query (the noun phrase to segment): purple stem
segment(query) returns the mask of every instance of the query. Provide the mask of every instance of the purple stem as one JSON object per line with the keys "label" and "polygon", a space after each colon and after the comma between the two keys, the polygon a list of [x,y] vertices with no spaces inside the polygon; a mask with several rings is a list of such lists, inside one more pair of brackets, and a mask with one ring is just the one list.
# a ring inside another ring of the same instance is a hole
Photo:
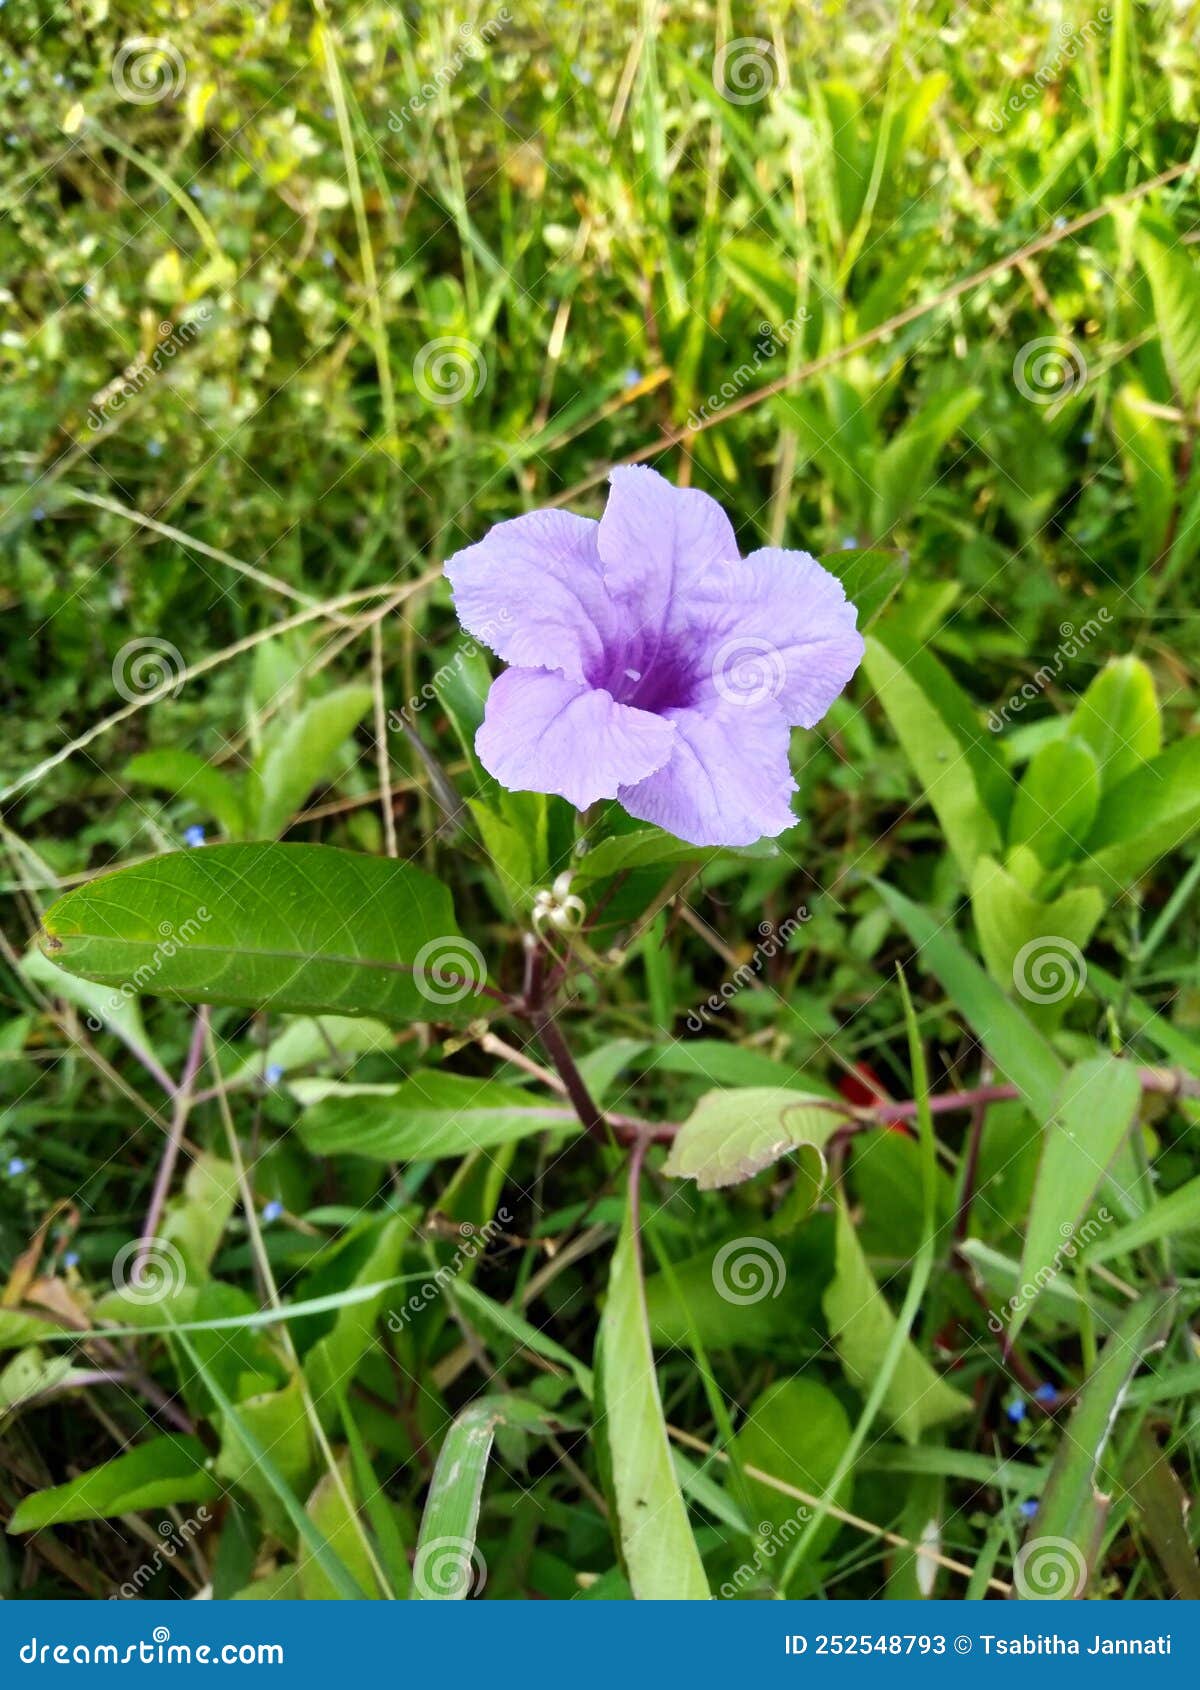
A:
{"label": "purple stem", "polygon": [[156,1176],[138,1248],[132,1268],[132,1281],[135,1285],[140,1282],[141,1273],[159,1228],[192,1102],[193,1085],[201,1062],[209,1012],[207,1006],[201,1006],[197,1013],[191,1042],[179,1084],[173,1090],[173,1111],[167,1141]]}

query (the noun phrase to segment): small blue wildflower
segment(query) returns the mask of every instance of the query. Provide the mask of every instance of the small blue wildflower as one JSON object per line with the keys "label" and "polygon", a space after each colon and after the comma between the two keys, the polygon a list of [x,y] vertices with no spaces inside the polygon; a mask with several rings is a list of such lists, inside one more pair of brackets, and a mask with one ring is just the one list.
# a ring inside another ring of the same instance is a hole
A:
{"label": "small blue wildflower", "polygon": [[1093,444],[1095,438],[1093,430],[1084,430],[1081,435],[1081,442],[1087,445]]}
{"label": "small blue wildflower", "polygon": [[856,537],[852,536],[845,536],[840,542],[839,549],[845,551],[857,548],[858,543]]}
{"label": "small blue wildflower", "polygon": [[1069,220],[1064,216],[1059,215],[1053,221],[1053,228],[1056,230],[1061,230],[1067,226]]}
{"label": "small blue wildflower", "polygon": [[1031,1519],[1037,1515],[1039,1503],[1034,1499],[1026,1499],[1020,1503],[1020,1513],[1027,1519]]}
{"label": "small blue wildflower", "polygon": [[335,114],[334,107],[328,104],[323,107],[323,115],[327,121],[334,118]]}
{"label": "small blue wildflower", "polygon": [[150,440],[147,444],[146,450],[149,456],[153,458],[158,458],[163,453],[163,446],[161,442],[157,440]]}
{"label": "small blue wildflower", "polygon": [[271,1199],[264,1207],[262,1211],[262,1220],[269,1224],[279,1219],[283,1213],[283,1205],[279,1200]]}
{"label": "small blue wildflower", "polygon": [[275,1062],[267,1066],[265,1074],[265,1078],[268,1084],[275,1085],[282,1079],[285,1071],[283,1067]]}
{"label": "small blue wildflower", "polygon": [[69,1270],[78,1266],[80,1258],[76,1251],[69,1251],[63,1254],[62,1263],[64,1268]]}
{"label": "small blue wildflower", "polygon": [[95,293],[94,284],[89,281],[84,284],[82,290],[85,298],[91,299]]}
{"label": "small blue wildflower", "polygon": [[185,845],[192,847],[202,846],[205,842],[205,828],[199,824],[193,824],[185,829],[183,836]]}
{"label": "small blue wildflower", "polygon": [[579,83],[584,86],[590,86],[593,80],[592,72],[584,66],[577,64],[572,64],[572,74]]}
{"label": "small blue wildflower", "polygon": [[27,1162],[22,1158],[18,1156],[14,1156],[9,1159],[7,1166],[7,1172],[10,1177],[17,1177],[26,1172],[28,1167]]}
{"label": "small blue wildflower", "polygon": [[1035,1400],[1043,1404],[1051,1404],[1057,1400],[1058,1392],[1055,1386],[1048,1382],[1044,1382],[1034,1391]]}
{"label": "small blue wildflower", "polygon": [[623,387],[627,389],[636,385],[642,380],[641,371],[631,366],[625,373],[623,379]]}
{"label": "small blue wildflower", "polygon": [[1022,1399],[1017,1398],[1007,1404],[1005,1410],[1007,1416],[1013,1424],[1018,1424],[1026,1418],[1026,1405]]}
{"label": "small blue wildflower", "polygon": [[324,249],[321,256],[323,265],[327,268],[332,268],[336,261],[335,255],[330,249]]}
{"label": "small blue wildflower", "polygon": [[197,184],[193,184],[188,187],[188,193],[193,199],[198,200],[201,198],[201,188]]}
{"label": "small blue wildflower", "polygon": [[44,518],[46,513],[43,506],[37,504],[32,511],[32,519],[36,522],[41,522]]}

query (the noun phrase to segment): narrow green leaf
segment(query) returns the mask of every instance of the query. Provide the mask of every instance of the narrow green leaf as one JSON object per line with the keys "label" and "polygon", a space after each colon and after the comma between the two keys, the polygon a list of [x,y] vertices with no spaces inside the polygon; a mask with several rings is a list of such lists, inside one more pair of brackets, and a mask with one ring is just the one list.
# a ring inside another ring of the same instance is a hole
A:
{"label": "narrow green leaf", "polygon": [[[824,1496],[852,1435],[849,1420],[839,1399],[821,1383],[801,1377],[777,1381],[756,1398],[735,1438],[737,1455],[745,1467],[753,1467],[813,1496]],[[784,1557],[777,1552],[790,1544],[810,1510],[785,1494],[747,1474],[747,1485],[756,1521],[774,1572],[782,1570]],[[839,1529],[839,1521],[827,1515],[807,1549],[809,1556],[823,1553]],[[843,1511],[852,1505],[853,1474],[846,1474],[830,1500]]]}
{"label": "narrow green leaf", "polygon": [[297,1129],[307,1148],[317,1155],[353,1154],[384,1162],[407,1161],[457,1155],[514,1141],[548,1127],[577,1133],[580,1123],[566,1107],[541,1105],[515,1086],[434,1071],[421,1071],[382,1093],[349,1088],[342,1095],[329,1094],[304,1112]]}
{"label": "narrow green leaf", "polygon": [[1124,885],[1140,877],[1164,855],[1182,844],[1200,825],[1200,735],[1180,740],[1151,761],[1140,766],[1103,795],[1089,842],[1089,856],[1077,870],[1110,889],[1114,880]]}
{"label": "narrow green leaf", "polygon": [[257,830],[262,837],[272,838],[289,823],[308,793],[334,773],[336,754],[372,705],[371,687],[351,684],[335,690],[305,706],[286,727],[265,756],[260,773]]}
{"label": "narrow green leaf", "polygon": [[42,1529],[51,1526],[177,1504],[209,1502],[220,1494],[220,1488],[207,1467],[207,1453],[198,1438],[173,1434],[157,1437],[65,1483],[25,1496],[15,1510],[7,1528],[11,1534]]}
{"label": "narrow green leaf", "polygon": [[863,632],[879,618],[903,583],[908,573],[908,559],[906,553],[881,549],[848,549],[819,557],[818,561],[841,581],[847,598],[858,609],[857,626]]}
{"label": "narrow green leaf", "polygon": [[1135,242],[1136,252],[1150,282],[1157,324],[1167,364],[1182,403],[1190,408],[1200,393],[1200,272],[1187,247],[1183,246],[1176,231],[1164,221],[1144,215]]}
{"label": "narrow green leaf", "polygon": [[247,824],[241,795],[233,780],[225,773],[196,754],[177,749],[167,748],[144,753],[128,762],[124,772],[126,780],[165,790],[191,803],[216,821],[230,840],[238,840],[245,833]]}
{"label": "narrow green leaf", "polygon": [[709,1599],[710,1593],[671,1458],[650,1340],[640,1258],[633,1226],[628,1214],[611,1263],[609,1287],[598,1339],[597,1376],[604,1451],[610,1477],[619,1550],[635,1599]]}
{"label": "narrow green leaf", "polygon": [[1086,1250],[1087,1262],[1107,1261],[1181,1233],[1200,1230],[1200,1177],[1196,1177],[1162,1198],[1134,1220],[1121,1227],[1103,1232]]}
{"label": "narrow green leaf", "polygon": [[1087,743],[1098,762],[1102,792],[1107,795],[1124,779],[1159,753],[1162,742],[1162,723],[1153,676],[1141,659],[1124,657],[1110,661],[1091,681],[1072,714],[1069,733]]}

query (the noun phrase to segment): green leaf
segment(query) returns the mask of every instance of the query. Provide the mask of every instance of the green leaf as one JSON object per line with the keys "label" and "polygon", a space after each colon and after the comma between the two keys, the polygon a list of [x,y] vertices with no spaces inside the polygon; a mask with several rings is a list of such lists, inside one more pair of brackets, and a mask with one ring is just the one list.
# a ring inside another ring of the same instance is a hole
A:
{"label": "green leaf", "polygon": [[702,1191],[744,1182],[802,1143],[822,1148],[847,1116],[834,1105],[785,1088],[749,1087],[734,1091],[715,1091],[704,1094],[674,1139],[663,1172],[676,1178],[692,1178]]}
{"label": "green leaf", "polygon": [[1022,1279],[1027,1290],[1012,1312],[1010,1335],[1015,1338],[1044,1282],[1055,1275],[1077,1252],[1075,1233],[1136,1116],[1142,1094],[1136,1067],[1109,1054],[1081,1061],[1067,1073],[1057,1105],[1047,1124],[1026,1228],[1022,1262]]}
{"label": "green leaf", "polygon": [[231,844],[173,854],[118,871],[67,894],[47,912],[42,947],[58,965],[89,980],[192,1002],[224,1003],[283,1012],[371,1015],[396,1024],[422,1019],[465,1021],[478,1015],[484,970],[478,950],[458,934],[448,891],[428,874],[404,864],[318,845]]}
{"label": "green leaf", "polygon": [[1135,240],[1136,253],[1149,279],[1164,356],[1180,399],[1189,410],[1200,393],[1200,271],[1173,229],[1162,221],[1144,215]]}
{"label": "green leaf", "polygon": [[260,771],[257,832],[273,839],[290,821],[311,789],[327,780],[335,770],[337,753],[371,706],[372,692],[367,685],[350,685],[335,690],[305,706],[287,726],[264,757]]}
{"label": "green leaf", "polygon": [[[317,1530],[343,1563],[364,1592],[374,1597],[379,1591],[375,1571],[363,1540],[363,1527],[354,1509],[354,1482],[349,1460],[344,1456],[337,1461],[338,1473],[326,1472],[319,1479],[307,1501],[305,1511]],[[343,1594],[308,1544],[301,1541],[296,1564],[301,1597],[305,1600],[326,1600],[343,1598]]]}
{"label": "green leaf", "polygon": [[1093,679],[1073,711],[1068,732],[1088,743],[1099,765],[1101,788],[1106,795],[1122,780],[1159,753],[1162,741],[1161,715],[1152,673],[1139,658],[1126,657],[1110,661]]}
{"label": "green leaf", "polygon": [[972,705],[933,655],[892,631],[886,638],[880,633],[868,639],[865,666],[894,730],[941,825],[947,842],[966,877],[981,854],[999,855],[1012,799],[1012,781],[997,746],[977,719]]}
{"label": "green leaf", "polygon": [[96,1028],[102,1026],[117,1036],[135,1056],[145,1053],[154,1056],[154,1048],[146,1031],[136,993],[118,990],[77,978],[38,950],[30,949],[21,959],[22,973],[45,991],[64,1000],[83,1012]]}
{"label": "green leaf", "polygon": [[565,1368],[571,1373],[581,1393],[590,1400],[595,1385],[592,1370],[553,1339],[531,1324],[523,1315],[485,1295],[461,1275],[454,1279],[449,1294],[469,1319],[505,1336],[517,1345]]}
{"label": "green leaf", "polygon": [[290,1021],[270,1043],[233,1068],[224,1081],[227,1090],[261,1083],[268,1068],[277,1067],[286,1075],[298,1069],[331,1064],[344,1069],[351,1066],[361,1055],[389,1048],[393,1041],[392,1031],[383,1022],[333,1015],[318,1017],[298,1017]]}
{"label": "green leaf", "polygon": [[207,1453],[198,1438],[172,1434],[157,1437],[63,1484],[28,1495],[16,1507],[7,1529],[12,1533],[38,1530],[51,1526],[178,1504],[213,1501],[221,1489],[206,1467]]}
{"label": "green leaf", "polygon": [[1166,433],[1158,419],[1142,407],[1146,396],[1140,385],[1130,383],[1122,387],[1113,398],[1110,410],[1111,424],[1126,478],[1132,490],[1138,514],[1139,558],[1143,569],[1150,567],[1157,559],[1166,535],[1176,496],[1175,475]]}
{"label": "green leaf", "polygon": [[874,497],[871,532],[886,537],[891,529],[914,509],[932,485],[938,460],[951,437],[978,405],[983,393],[978,388],[952,387],[932,398],[902,425],[877,455],[873,467]]}
{"label": "green leaf", "polygon": [[[841,1402],[825,1385],[803,1378],[779,1380],[758,1396],[734,1439],[738,1460],[813,1496],[823,1498],[851,1436],[850,1423]],[[786,1545],[808,1513],[803,1504],[747,1473],[747,1486],[760,1534],[765,1537],[774,1572],[783,1564],[774,1559],[778,1549]],[[826,1517],[807,1552],[812,1555],[821,1555],[839,1530],[839,1521]],[[835,1506],[847,1510],[852,1503],[853,1477],[848,1473],[831,1499]]]}
{"label": "green leaf", "polygon": [[1087,1262],[1106,1261],[1184,1232],[1200,1229],[1200,1177],[1196,1177],[1159,1200],[1142,1214],[1124,1226],[1103,1232],[1086,1251]]}
{"label": "green leaf", "polygon": [[954,1005],[990,1053],[1001,1071],[1018,1087],[1036,1117],[1044,1122],[1051,1116],[1065,1072],[1052,1047],[970,956],[950,928],[888,885],[874,882],[881,898],[908,933],[924,966],[931,970]]}
{"label": "green leaf", "polygon": [[487,1579],[487,1567],[476,1541],[483,1482],[497,1427],[504,1424],[535,1432],[548,1432],[554,1427],[543,1411],[510,1393],[501,1397],[479,1399],[463,1410],[451,1424],[438,1455],[422,1519],[414,1561],[411,1594],[413,1600],[463,1599],[482,1590]]}
{"label": "green leaf", "polygon": [[1037,1025],[1054,1026],[1085,984],[1086,972],[1082,952],[1104,912],[1105,901],[1097,887],[1080,887],[1046,903],[1031,896],[1006,869],[985,855],[977,863],[971,882],[971,899],[981,948],[991,976],[1008,992],[1016,992],[1029,1006],[1027,1013]]}
{"label": "green leaf", "polygon": [[1082,854],[1100,801],[1100,777],[1097,757],[1083,738],[1068,737],[1043,746],[1031,760],[1018,787],[1008,831],[1008,847],[1028,846],[1045,868],[1054,868]]}
{"label": "green leaf", "polygon": [[233,1165],[204,1151],[190,1164],[181,1194],[171,1201],[159,1233],[160,1237],[179,1248],[189,1267],[202,1272],[207,1270],[220,1244],[237,1199],[237,1177]]}
{"label": "green leaf", "polygon": [[[578,886],[643,867],[694,861],[709,862],[731,853],[719,848],[699,847],[680,840],[656,828],[650,827],[609,835],[572,863],[571,873]],[[754,855],[774,854],[773,850],[756,847],[751,849]]]}
{"label": "green leaf", "polygon": [[1141,876],[1164,855],[1180,846],[1200,825],[1200,735],[1180,740],[1152,761],[1142,765],[1103,796],[1089,843],[1089,856],[1077,871],[1097,880],[1103,888],[1111,888],[1113,880],[1125,885]]}
{"label": "green leaf", "polygon": [[841,581],[847,598],[858,610],[857,626],[862,632],[880,617],[908,574],[908,559],[905,553],[880,549],[849,549],[821,556],[818,561]]}
{"label": "green leaf", "polygon": [[317,1155],[354,1154],[387,1163],[457,1155],[510,1142],[551,1127],[572,1132],[580,1130],[578,1120],[567,1107],[539,1105],[517,1087],[436,1071],[420,1071],[397,1086],[380,1091],[354,1087],[343,1088],[342,1095],[329,1095],[304,1112],[297,1129],[307,1148]]}
{"label": "green leaf", "polygon": [[193,753],[175,749],[163,749],[143,753],[129,762],[123,772],[127,780],[160,788],[186,800],[217,821],[228,838],[235,840],[243,836],[248,828],[242,798],[235,784],[224,772]]}
{"label": "green leaf", "polygon": [[[216,1461],[216,1472],[226,1483],[248,1494],[266,1523],[281,1536],[289,1537],[290,1511],[283,1497],[302,1493],[311,1482],[314,1459],[313,1433],[299,1377],[293,1377],[280,1390],[251,1393],[218,1417],[222,1441]],[[259,1452],[269,1451],[272,1475],[268,1475],[260,1465]],[[214,1355],[213,1378],[218,1374]]]}
{"label": "green leaf", "polygon": [[[374,1346],[376,1328],[387,1294],[381,1291],[368,1300],[345,1305],[338,1311],[333,1327],[316,1341],[305,1357],[304,1368],[313,1399],[323,1419],[333,1420],[336,1410],[336,1389],[348,1389],[367,1350]],[[365,1260],[360,1263],[350,1283],[354,1286],[374,1284],[390,1279],[396,1274],[404,1241],[412,1232],[410,1221],[397,1215],[380,1223]]]}
{"label": "green leaf", "polygon": [[656,1600],[709,1599],[710,1592],[679,1487],[669,1447],[651,1346],[637,1238],[628,1213],[611,1264],[608,1295],[599,1330],[596,1370],[600,1408],[598,1417],[613,1502],[613,1517],[620,1556],[635,1598]]}
{"label": "green leaf", "polygon": [[1102,1519],[1097,1481],[1101,1464],[1132,1377],[1147,1354],[1162,1346],[1170,1329],[1172,1292],[1155,1291],[1131,1305],[1112,1333],[1080,1395],[1061,1437],[1033,1524],[1016,1560],[1013,1579],[1017,1594],[1024,1599],[1082,1598],[1086,1593]]}
{"label": "green leaf", "polygon": [[[865,1394],[876,1379],[880,1361],[896,1330],[897,1320],[875,1281],[848,1214],[838,1206],[836,1272],[822,1300],[831,1335],[848,1380]],[[882,1410],[908,1443],[915,1443],[926,1429],[961,1417],[972,1410],[970,1400],[947,1384],[934,1370],[910,1339],[906,1339],[882,1399]]]}

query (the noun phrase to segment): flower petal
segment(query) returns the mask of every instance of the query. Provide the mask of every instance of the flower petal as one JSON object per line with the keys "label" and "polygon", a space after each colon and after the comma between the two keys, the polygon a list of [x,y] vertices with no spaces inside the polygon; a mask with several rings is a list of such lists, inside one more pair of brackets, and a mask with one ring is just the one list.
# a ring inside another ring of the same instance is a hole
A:
{"label": "flower petal", "polygon": [[847,601],[841,582],[807,553],[765,547],[732,566],[711,570],[692,598],[692,619],[697,639],[706,645],[705,695],[711,690],[730,701],[752,704],[773,698],[791,726],[814,727],[850,680],[863,656],[864,642],[856,627],[857,609]]}
{"label": "flower petal", "polygon": [[719,503],[697,489],[680,489],[646,466],[617,468],[611,473],[609,498],[599,525],[597,541],[605,581],[625,613],[654,643],[680,623],[693,587],[711,566],[732,562],[739,557],[734,531]]}
{"label": "flower petal", "polygon": [[781,833],[795,823],[787,798],[796,790],[789,763],[789,728],[774,703],[738,704],[716,696],[701,706],[666,712],[677,734],[675,749],[666,765],[635,786],[623,786],[617,797],[630,815],[655,824],[689,842],[700,845],[744,846]]}
{"label": "flower petal", "polygon": [[566,512],[544,509],[498,524],[478,543],[455,554],[444,567],[452,586],[456,611],[462,626],[506,661],[519,665],[556,669],[576,681],[598,667],[614,628],[615,611],[603,577],[597,546],[598,523]]}
{"label": "flower petal", "polygon": [[484,720],[476,737],[476,750],[485,768],[506,788],[559,794],[581,810],[601,798],[615,798],[622,783],[636,783],[668,762],[677,732],[667,719],[616,702],[609,693],[543,670],[509,669],[494,682],[488,694]]}

